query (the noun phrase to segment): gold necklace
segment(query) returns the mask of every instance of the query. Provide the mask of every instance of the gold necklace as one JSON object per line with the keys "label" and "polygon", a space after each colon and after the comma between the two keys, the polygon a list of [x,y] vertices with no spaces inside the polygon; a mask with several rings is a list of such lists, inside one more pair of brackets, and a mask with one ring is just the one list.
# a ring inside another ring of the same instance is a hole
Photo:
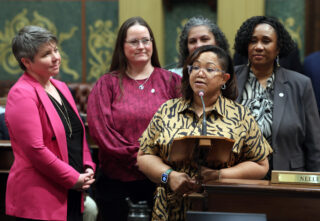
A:
{"label": "gold necklace", "polygon": [[49,96],[54,103],[55,103],[59,110],[62,114],[67,124],[69,131],[69,138],[71,138],[72,134],[72,127],[71,122],[69,117],[68,112],[62,99],[61,97],[61,101],[62,105],[63,106],[66,113],[66,116],[60,107],[60,104],[48,93]]}

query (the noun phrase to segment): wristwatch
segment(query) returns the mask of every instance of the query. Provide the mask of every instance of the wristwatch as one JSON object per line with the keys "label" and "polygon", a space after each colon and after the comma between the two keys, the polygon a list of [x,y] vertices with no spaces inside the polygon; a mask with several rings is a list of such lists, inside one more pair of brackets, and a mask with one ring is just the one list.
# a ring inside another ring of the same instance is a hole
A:
{"label": "wristwatch", "polygon": [[162,175],[161,178],[161,182],[165,184],[168,182],[169,174],[174,170],[170,168],[171,169],[166,170]]}

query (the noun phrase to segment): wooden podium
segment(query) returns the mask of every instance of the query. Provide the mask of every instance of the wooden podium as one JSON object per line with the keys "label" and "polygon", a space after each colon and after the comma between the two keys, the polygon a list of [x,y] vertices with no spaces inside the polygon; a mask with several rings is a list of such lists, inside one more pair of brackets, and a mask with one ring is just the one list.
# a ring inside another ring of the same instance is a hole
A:
{"label": "wooden podium", "polygon": [[224,179],[223,179],[219,181],[213,181],[203,184],[205,190],[203,194],[191,194],[189,197],[192,203],[192,211],[234,212],[241,213],[258,213],[267,214],[267,221],[281,221],[285,220],[292,221],[299,221],[320,220],[320,186],[289,184],[273,184],[269,181],[261,180]]}
{"label": "wooden podium", "polygon": [[[204,157],[203,161],[207,162],[208,166],[211,168],[215,168],[222,164],[228,162],[232,149],[234,142],[234,140],[228,138],[216,136],[185,136],[183,137],[174,139],[169,156],[169,162],[185,162],[196,163],[195,160],[198,161],[198,160],[194,158],[200,157]],[[206,151],[202,156],[198,156],[200,150]]]}

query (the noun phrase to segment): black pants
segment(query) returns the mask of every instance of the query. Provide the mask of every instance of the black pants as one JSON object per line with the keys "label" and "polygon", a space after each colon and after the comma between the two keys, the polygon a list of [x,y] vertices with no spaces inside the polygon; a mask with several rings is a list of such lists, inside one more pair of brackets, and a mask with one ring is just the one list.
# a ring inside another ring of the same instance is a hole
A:
{"label": "black pants", "polygon": [[99,212],[99,217],[104,221],[127,221],[129,207],[124,198],[129,197],[133,203],[137,203],[139,201],[147,201],[150,209],[152,209],[153,203],[153,196],[155,189],[156,185],[147,179],[145,180],[129,182],[123,182],[118,180],[114,180],[110,179],[101,172],[98,172],[97,176],[96,185],[96,201],[98,206]]}

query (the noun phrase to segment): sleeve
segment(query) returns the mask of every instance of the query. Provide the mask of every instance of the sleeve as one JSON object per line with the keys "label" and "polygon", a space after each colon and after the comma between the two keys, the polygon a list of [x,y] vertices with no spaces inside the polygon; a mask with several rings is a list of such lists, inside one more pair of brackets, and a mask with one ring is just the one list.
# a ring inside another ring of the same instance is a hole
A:
{"label": "sleeve", "polygon": [[245,139],[245,143],[242,152],[243,161],[248,160],[258,162],[264,160],[268,155],[272,153],[272,148],[264,137],[259,127],[254,118],[249,112],[250,111],[246,111],[246,115],[244,120],[247,129],[247,133]]}
{"label": "sleeve", "polygon": [[96,84],[92,90],[88,98],[87,113],[87,118],[89,130],[91,136],[100,148],[99,151],[101,151],[110,158],[114,158],[120,161],[125,162],[128,168],[135,166],[136,162],[136,158],[139,147],[139,145],[131,143],[115,130],[112,113],[111,106],[113,99],[113,86],[110,79],[101,78]]}
{"label": "sleeve", "polygon": [[92,171],[96,171],[96,165],[92,160],[90,149],[89,149],[86,138],[84,138],[85,140],[83,147],[84,147],[84,166],[85,168],[90,167],[94,170]]}
{"label": "sleeve", "polygon": [[14,151],[25,156],[36,170],[53,181],[68,189],[74,186],[78,179],[80,174],[73,168],[65,162],[61,160],[44,144],[41,117],[39,113],[38,101],[28,92],[22,89],[16,89],[9,95],[11,95],[8,99],[7,109],[5,117],[8,124],[10,135],[14,145]]}
{"label": "sleeve", "polygon": [[171,75],[170,88],[170,97],[169,99],[177,98],[181,97],[182,93],[181,95],[181,82],[182,78],[178,75],[172,72],[170,72],[172,76]]}
{"label": "sleeve", "polygon": [[310,79],[308,79],[302,99],[303,104],[305,111],[305,135],[306,137],[304,143],[304,147],[306,151],[306,167],[308,171],[315,171],[319,172],[320,170],[320,121],[316,102],[314,93],[312,88]]}
{"label": "sleeve", "polygon": [[164,107],[167,105],[163,104],[158,110],[153,117],[150,122],[148,126],[141,136],[139,140],[140,144],[140,150],[146,154],[161,156],[160,155],[159,139],[163,130],[162,128],[163,122],[162,112]]}

